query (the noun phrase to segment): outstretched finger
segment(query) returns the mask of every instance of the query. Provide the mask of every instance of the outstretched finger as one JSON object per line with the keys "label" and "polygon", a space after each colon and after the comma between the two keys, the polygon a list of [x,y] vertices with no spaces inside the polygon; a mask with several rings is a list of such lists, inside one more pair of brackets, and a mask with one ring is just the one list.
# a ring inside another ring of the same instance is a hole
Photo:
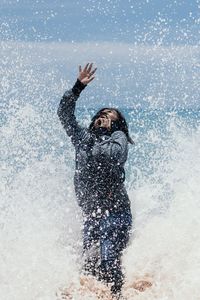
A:
{"label": "outstretched finger", "polygon": [[88,78],[89,78],[96,72],[97,68],[96,68],[89,74]]}
{"label": "outstretched finger", "polygon": [[89,67],[87,71],[90,72],[92,68],[93,63],[90,63]]}
{"label": "outstretched finger", "polygon": [[89,83],[96,77],[94,76],[90,78],[88,78],[90,79],[86,82]]}
{"label": "outstretched finger", "polygon": [[87,70],[89,63],[87,63],[83,70],[85,72]]}

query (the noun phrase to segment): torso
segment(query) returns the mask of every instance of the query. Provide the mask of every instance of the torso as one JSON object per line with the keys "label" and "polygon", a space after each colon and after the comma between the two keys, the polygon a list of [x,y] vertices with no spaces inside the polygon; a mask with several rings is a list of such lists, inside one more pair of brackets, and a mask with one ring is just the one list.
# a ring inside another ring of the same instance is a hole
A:
{"label": "torso", "polygon": [[92,155],[92,147],[93,145],[89,143],[90,138],[88,133],[79,145],[76,150],[76,164],[75,179],[74,177],[76,195],[78,200],[79,205],[81,206],[85,214],[90,214],[99,212],[103,213],[108,210],[111,211],[121,211],[130,209],[130,205],[128,196],[123,183],[124,179],[124,165],[109,164],[105,161],[96,161]]}

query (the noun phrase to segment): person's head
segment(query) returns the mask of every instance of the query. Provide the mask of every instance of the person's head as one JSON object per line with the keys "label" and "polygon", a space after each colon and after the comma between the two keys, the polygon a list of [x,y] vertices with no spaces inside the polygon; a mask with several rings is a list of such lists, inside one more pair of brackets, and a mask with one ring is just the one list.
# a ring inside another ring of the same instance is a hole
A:
{"label": "person's head", "polygon": [[123,115],[118,109],[114,108],[101,108],[103,109],[99,110],[93,118],[89,127],[89,130],[93,132],[98,131],[98,129],[104,129],[111,133],[115,131],[120,130],[124,132],[127,137],[128,143],[129,141],[132,145],[134,143],[129,134],[128,126],[124,116]]}

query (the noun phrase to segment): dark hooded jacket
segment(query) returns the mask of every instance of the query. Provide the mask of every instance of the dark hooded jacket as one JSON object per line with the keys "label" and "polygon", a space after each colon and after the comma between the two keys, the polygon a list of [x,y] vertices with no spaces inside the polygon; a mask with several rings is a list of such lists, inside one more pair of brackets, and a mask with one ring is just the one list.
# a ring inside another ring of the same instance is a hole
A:
{"label": "dark hooded jacket", "polygon": [[75,147],[76,155],[76,166],[74,180],[76,194],[79,206],[80,206],[86,215],[92,215],[103,214],[106,212],[120,212],[130,210],[130,205],[128,196],[123,183],[125,179],[124,165],[127,159],[128,149],[128,143],[127,138],[124,132],[118,130],[111,133],[107,132],[98,136],[88,129],[82,127],[78,124],[74,113],[76,102],[81,92],[86,86],[77,80],[73,88],[65,93],[62,98],[58,110],[58,116],[66,132],[71,138],[72,142]]}

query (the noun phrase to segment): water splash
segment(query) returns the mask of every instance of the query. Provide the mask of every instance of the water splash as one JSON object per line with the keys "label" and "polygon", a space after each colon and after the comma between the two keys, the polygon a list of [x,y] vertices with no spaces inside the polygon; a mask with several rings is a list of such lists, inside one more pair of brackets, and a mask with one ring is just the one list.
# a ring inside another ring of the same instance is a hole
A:
{"label": "water splash", "polygon": [[[56,76],[51,78],[52,70],[56,67],[48,64],[49,73],[42,77],[43,68],[31,66],[22,59],[21,52],[15,49],[14,57],[18,57],[17,63],[19,67],[16,72],[13,71],[14,59],[1,69],[4,78],[2,93],[4,113],[1,130],[1,155],[2,169],[0,190],[1,194],[0,235],[0,287],[2,296],[5,300],[18,299],[48,300],[56,298],[56,292],[60,286],[68,287],[72,283],[79,283],[79,271],[81,252],[81,213],[76,202],[73,187],[74,157],[73,149],[60,124],[56,115],[56,106],[51,99],[59,97],[66,81],[58,80]],[[144,116],[137,111],[135,116],[131,110],[129,117],[132,132],[135,136],[136,146],[130,150],[129,159],[127,166],[127,184],[134,214],[134,228],[132,238],[123,260],[127,280],[124,289],[124,294],[130,299],[180,299],[185,300],[192,296],[194,300],[198,299],[200,290],[197,281],[200,275],[199,252],[200,241],[198,231],[200,219],[199,212],[200,147],[198,117],[190,123],[193,115],[181,117],[161,111],[155,126],[151,111]],[[152,286],[143,293],[133,288],[134,281],[149,277],[152,281]],[[89,297],[88,290],[84,290],[79,298]],[[4,44],[4,50],[14,50]],[[83,112],[89,121],[87,111]],[[97,297],[91,293],[91,299]],[[55,72],[58,76],[60,71]]]}

